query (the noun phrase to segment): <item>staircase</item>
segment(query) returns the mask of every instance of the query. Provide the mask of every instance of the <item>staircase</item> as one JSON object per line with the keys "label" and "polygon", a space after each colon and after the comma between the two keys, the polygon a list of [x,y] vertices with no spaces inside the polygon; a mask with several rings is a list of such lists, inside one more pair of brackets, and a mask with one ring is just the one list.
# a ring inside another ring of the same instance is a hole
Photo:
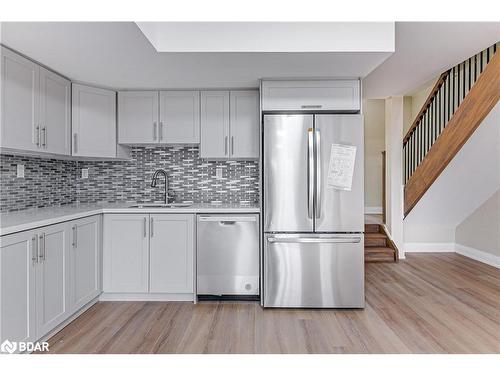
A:
{"label": "staircase", "polygon": [[389,238],[385,232],[383,226],[379,224],[365,224],[365,262],[396,262],[398,258],[397,251]]}
{"label": "staircase", "polygon": [[497,53],[498,42],[492,46],[453,67],[442,74],[435,85],[421,110],[403,140],[404,212],[406,217],[490,112],[495,106],[500,98],[500,57]]}

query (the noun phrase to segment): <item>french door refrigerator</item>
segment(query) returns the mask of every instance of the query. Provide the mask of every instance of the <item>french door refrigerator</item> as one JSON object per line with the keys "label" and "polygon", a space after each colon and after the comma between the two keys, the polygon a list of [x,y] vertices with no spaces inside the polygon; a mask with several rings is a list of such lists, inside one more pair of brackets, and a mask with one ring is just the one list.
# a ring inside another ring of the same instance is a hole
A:
{"label": "french door refrigerator", "polygon": [[[264,233],[264,307],[354,308],[364,308],[364,161],[363,122],[362,115],[284,114],[265,114],[263,121],[263,189]],[[344,167],[351,186],[335,186],[333,175],[338,167],[336,149],[346,147],[355,151],[355,156]]]}

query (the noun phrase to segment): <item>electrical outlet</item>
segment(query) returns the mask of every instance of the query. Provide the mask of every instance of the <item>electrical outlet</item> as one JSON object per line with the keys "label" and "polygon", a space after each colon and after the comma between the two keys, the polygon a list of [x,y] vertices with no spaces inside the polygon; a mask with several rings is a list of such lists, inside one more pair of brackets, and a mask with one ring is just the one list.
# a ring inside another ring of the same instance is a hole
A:
{"label": "electrical outlet", "polygon": [[25,176],[25,168],[23,164],[17,164],[17,178],[24,178]]}
{"label": "electrical outlet", "polygon": [[81,173],[82,171],[82,176],[81,174],[82,179],[88,179],[89,175],[89,169],[87,168],[82,168]]}
{"label": "electrical outlet", "polygon": [[222,177],[223,169],[221,168],[216,168],[216,178],[221,179]]}

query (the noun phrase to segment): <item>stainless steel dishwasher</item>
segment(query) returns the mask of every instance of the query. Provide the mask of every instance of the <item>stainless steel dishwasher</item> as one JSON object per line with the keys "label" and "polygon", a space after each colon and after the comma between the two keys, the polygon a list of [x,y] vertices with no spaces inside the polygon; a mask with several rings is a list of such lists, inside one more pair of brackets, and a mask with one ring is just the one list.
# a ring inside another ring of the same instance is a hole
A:
{"label": "stainless steel dishwasher", "polygon": [[259,216],[255,214],[233,214],[227,215],[221,214],[197,215],[197,292],[199,300],[208,299],[257,299],[259,294]]}

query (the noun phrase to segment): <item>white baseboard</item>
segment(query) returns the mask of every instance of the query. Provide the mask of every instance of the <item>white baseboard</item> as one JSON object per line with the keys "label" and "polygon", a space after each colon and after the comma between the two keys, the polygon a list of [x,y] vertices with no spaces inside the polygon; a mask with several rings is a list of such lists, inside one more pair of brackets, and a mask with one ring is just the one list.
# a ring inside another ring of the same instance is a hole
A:
{"label": "white baseboard", "polygon": [[373,207],[365,207],[364,210],[365,214],[382,214],[382,207],[375,206]]}
{"label": "white baseboard", "polygon": [[192,293],[181,294],[161,293],[102,293],[99,299],[101,301],[190,301],[194,301],[194,294]]}
{"label": "white baseboard", "polygon": [[500,269],[500,256],[496,256],[492,254],[474,248],[459,244],[455,244],[455,251],[459,254],[473,259]]}
{"label": "white baseboard", "polygon": [[451,242],[447,243],[443,243],[439,242],[435,243],[406,242],[404,245],[404,251],[409,253],[414,252],[455,252],[455,243]]}

